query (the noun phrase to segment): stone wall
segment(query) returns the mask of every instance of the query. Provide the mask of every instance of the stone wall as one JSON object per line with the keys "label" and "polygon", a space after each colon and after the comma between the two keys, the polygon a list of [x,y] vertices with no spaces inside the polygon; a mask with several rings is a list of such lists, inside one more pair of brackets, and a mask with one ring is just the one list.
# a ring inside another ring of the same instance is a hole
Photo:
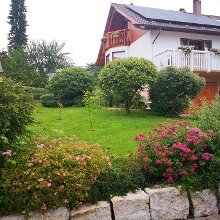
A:
{"label": "stone wall", "polygon": [[[140,190],[133,193],[129,193],[125,196],[112,198],[110,203],[103,201],[99,202],[95,205],[84,205],[77,209],[74,209],[70,211],[67,208],[63,207],[56,210],[52,210],[42,213],[38,212],[29,214],[29,216],[12,216],[0,217],[0,220],[26,220],[24,219],[33,220],[164,220],[185,219],[190,218],[190,204],[186,192],[178,188],[169,187],[167,188],[151,189],[147,187],[144,191]],[[219,220],[220,218],[216,196],[208,189],[201,192],[196,192],[192,194],[191,199],[193,204],[194,214],[195,217],[201,219],[209,219],[201,217],[213,216],[209,218],[215,220]]]}

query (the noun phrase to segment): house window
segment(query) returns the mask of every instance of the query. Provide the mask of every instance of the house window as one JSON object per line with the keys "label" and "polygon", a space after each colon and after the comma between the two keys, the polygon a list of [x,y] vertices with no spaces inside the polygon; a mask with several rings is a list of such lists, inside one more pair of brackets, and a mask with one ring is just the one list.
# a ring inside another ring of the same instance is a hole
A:
{"label": "house window", "polygon": [[118,52],[113,52],[112,55],[112,60],[125,58],[125,51],[116,51]]}
{"label": "house window", "polygon": [[105,64],[107,65],[110,61],[110,54],[108,54],[105,59]]}
{"label": "house window", "polygon": [[201,50],[210,51],[210,50],[212,46],[212,41],[210,40],[201,40],[191,39],[181,38],[180,40],[180,44],[183,45],[193,45],[196,47],[193,49],[197,50]]}

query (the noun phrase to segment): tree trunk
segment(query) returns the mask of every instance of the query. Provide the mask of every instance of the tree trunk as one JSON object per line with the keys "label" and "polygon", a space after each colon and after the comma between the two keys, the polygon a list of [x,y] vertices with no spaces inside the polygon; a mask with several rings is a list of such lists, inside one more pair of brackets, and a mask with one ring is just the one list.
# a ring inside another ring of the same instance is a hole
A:
{"label": "tree trunk", "polygon": [[130,113],[131,101],[127,99],[126,101],[125,99],[125,109],[127,113]]}

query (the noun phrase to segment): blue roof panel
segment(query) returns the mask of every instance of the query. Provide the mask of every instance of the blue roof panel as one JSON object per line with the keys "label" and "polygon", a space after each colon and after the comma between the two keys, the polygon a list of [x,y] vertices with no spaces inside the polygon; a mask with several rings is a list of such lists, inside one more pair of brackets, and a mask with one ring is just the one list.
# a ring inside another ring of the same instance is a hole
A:
{"label": "blue roof panel", "polygon": [[132,5],[126,5],[126,7],[130,9],[140,15],[146,19],[155,20],[161,20],[169,22],[187,23],[199,25],[212,26],[220,27],[220,21],[214,19],[204,15],[197,15],[192,13],[188,13],[179,11],[168,10],[155,8],[144,7]]}

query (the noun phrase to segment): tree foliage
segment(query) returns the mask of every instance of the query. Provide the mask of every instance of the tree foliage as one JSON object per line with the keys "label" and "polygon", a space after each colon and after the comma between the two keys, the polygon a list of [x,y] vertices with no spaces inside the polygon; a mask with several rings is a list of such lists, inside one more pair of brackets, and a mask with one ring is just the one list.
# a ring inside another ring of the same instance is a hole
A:
{"label": "tree foliage", "polygon": [[131,58],[133,57],[124,59],[116,60],[111,62],[103,68],[100,74],[100,85],[106,94],[113,94],[121,97],[125,104],[126,111],[129,111],[132,103],[132,99],[138,90],[142,90],[145,84],[151,84],[155,79],[157,71],[156,68],[152,62],[147,60],[143,58]]}
{"label": "tree foliage", "polygon": [[0,86],[1,90],[0,95],[0,116],[1,114],[0,121],[0,147],[6,146],[16,141],[18,137],[25,134],[27,130],[26,126],[30,124],[33,120],[32,115],[34,108],[34,104],[33,99],[30,93],[27,93],[21,84],[15,82],[8,78],[4,77],[0,77]]}
{"label": "tree foliage", "polygon": [[8,47],[11,49],[16,49],[20,47],[23,48],[26,46],[27,42],[26,28],[27,26],[26,15],[26,11],[25,0],[11,0],[9,16],[8,15],[9,22],[8,22],[11,26],[10,33],[9,31],[8,38],[9,42]]}
{"label": "tree foliage", "polygon": [[65,45],[65,43],[60,44],[56,41],[54,40],[50,42],[49,43],[44,40],[40,40],[42,41],[32,41],[28,44],[26,49],[28,54],[28,58],[29,64],[34,71],[41,75],[45,76],[49,76],[49,74],[53,73],[59,70],[68,66],[72,65],[72,63],[67,53],[62,52],[63,49]]}
{"label": "tree foliage", "polygon": [[95,78],[98,78],[99,73],[100,75],[101,68],[102,67],[98,66],[94,63],[90,63],[86,65],[86,70],[90,72]]}
{"label": "tree foliage", "polygon": [[18,48],[16,49],[2,52],[1,54],[2,66],[4,71],[3,74],[4,76],[9,77],[17,82],[20,82],[25,85],[30,86],[40,87],[44,85],[47,79],[43,76],[41,76],[35,72],[33,70],[29,65],[28,62],[28,54],[22,48]]}
{"label": "tree foliage", "polygon": [[172,116],[176,116],[189,106],[191,100],[198,94],[205,84],[205,80],[189,70],[190,69],[184,68],[180,69],[172,67],[168,67],[161,71],[155,83],[152,87],[150,91],[150,98],[152,102],[151,109],[156,113],[162,115]]}
{"label": "tree foliage", "polygon": [[58,97],[63,105],[71,105],[82,99],[85,91],[91,91],[93,87],[93,83],[92,75],[87,71],[79,67],[70,67],[62,70],[58,73],[54,74],[54,75],[49,82],[48,89],[52,92],[54,96]]}
{"label": "tree foliage", "polygon": [[60,69],[71,65],[72,64],[68,56],[67,57],[68,53],[62,53],[65,44],[60,44],[56,41],[48,42],[42,40],[42,41],[31,42],[24,48],[19,47],[19,48],[7,51],[1,52],[0,56],[5,76],[10,77],[14,80],[18,82],[22,82],[23,84],[27,86],[44,87],[48,82],[49,77],[50,73],[56,72]]}

